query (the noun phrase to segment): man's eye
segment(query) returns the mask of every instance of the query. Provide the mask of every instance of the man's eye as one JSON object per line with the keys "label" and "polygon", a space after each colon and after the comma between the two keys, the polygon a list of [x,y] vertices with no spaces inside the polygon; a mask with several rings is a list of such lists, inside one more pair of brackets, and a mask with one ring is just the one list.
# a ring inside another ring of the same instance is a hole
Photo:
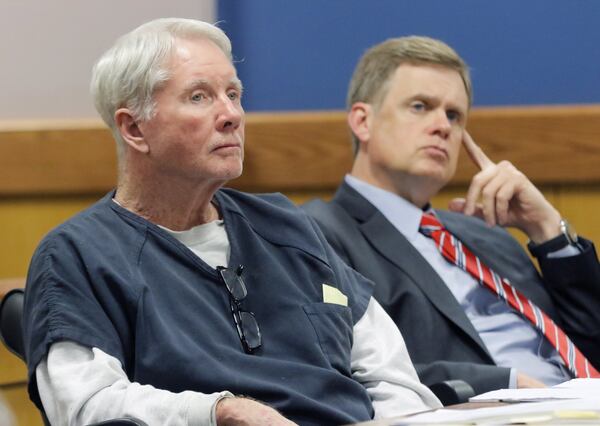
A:
{"label": "man's eye", "polygon": [[240,94],[237,92],[235,91],[233,91],[228,93],[228,97],[232,100],[236,100],[240,98]]}
{"label": "man's eye", "polygon": [[446,114],[449,121],[459,121],[461,116],[459,112],[455,111],[447,111],[447,113]]}
{"label": "man's eye", "polygon": [[416,111],[422,111],[426,109],[426,105],[422,102],[414,102],[411,104],[411,108]]}
{"label": "man's eye", "polygon": [[193,95],[192,93],[191,99],[192,101],[197,102],[201,101],[205,99],[205,95],[202,93],[194,93]]}

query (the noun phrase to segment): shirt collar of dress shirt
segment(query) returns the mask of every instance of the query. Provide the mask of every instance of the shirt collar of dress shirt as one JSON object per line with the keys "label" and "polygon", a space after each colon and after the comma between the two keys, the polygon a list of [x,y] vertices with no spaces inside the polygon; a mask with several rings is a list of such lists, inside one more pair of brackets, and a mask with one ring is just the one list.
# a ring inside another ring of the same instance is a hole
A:
{"label": "shirt collar of dress shirt", "polygon": [[391,224],[410,241],[413,241],[419,233],[419,227],[423,211],[413,204],[398,195],[367,183],[349,174],[345,176],[345,182],[358,192],[382,213]]}

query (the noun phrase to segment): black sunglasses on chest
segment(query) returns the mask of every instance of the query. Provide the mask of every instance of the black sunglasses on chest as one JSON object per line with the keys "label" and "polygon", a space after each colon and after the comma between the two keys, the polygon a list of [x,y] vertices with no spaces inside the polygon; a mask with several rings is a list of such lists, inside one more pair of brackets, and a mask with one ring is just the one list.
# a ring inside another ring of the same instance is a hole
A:
{"label": "black sunglasses on chest", "polygon": [[236,328],[244,350],[246,353],[251,354],[261,346],[261,335],[259,327],[254,314],[241,308],[241,302],[247,297],[247,290],[242,278],[243,266],[239,265],[235,270],[220,266],[216,268],[229,294],[230,307]]}

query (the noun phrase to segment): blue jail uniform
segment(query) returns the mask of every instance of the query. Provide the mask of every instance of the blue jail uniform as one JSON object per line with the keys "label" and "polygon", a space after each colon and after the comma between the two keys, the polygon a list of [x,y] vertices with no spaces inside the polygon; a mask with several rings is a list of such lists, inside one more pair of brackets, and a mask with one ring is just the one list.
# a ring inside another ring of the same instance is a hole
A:
{"label": "blue jail uniform", "polygon": [[[113,202],[114,192],[49,233],[35,252],[28,275],[25,303],[25,341],[31,399],[41,408],[35,377],[35,369],[55,341],[70,340],[91,348],[95,347],[118,359],[131,381],[175,392],[187,390],[209,393],[227,390],[238,395],[248,395],[274,407],[291,420],[303,425],[343,424],[370,420],[374,413],[366,389],[351,377],[350,360],[353,327],[365,312],[372,292],[372,283],[345,265],[332,250],[312,220],[281,195],[251,195],[228,189],[220,189],[215,195],[231,246],[229,267],[244,266],[243,278],[249,294],[242,302],[243,309],[254,313],[262,335],[262,346],[253,354],[245,354],[233,321],[228,293],[217,272],[164,230]],[[337,287],[348,299],[348,306],[323,302],[322,284]]]}

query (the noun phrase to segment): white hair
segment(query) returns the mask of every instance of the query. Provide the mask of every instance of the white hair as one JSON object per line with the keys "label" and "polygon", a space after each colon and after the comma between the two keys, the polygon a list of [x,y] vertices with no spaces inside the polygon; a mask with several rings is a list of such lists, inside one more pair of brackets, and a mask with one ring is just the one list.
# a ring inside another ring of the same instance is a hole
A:
{"label": "white hair", "polygon": [[120,37],[112,47],[102,55],[93,68],[91,83],[91,91],[97,111],[111,130],[117,143],[117,152],[120,160],[124,147],[124,142],[115,122],[115,112],[120,108],[128,108],[136,120],[146,120],[151,119],[155,111],[153,96],[156,90],[170,78],[170,72],[167,66],[168,60],[173,52],[176,39],[206,39],[211,41],[222,50],[231,62],[231,42],[222,30],[214,25],[197,20],[178,18],[164,18],[151,21]]}

